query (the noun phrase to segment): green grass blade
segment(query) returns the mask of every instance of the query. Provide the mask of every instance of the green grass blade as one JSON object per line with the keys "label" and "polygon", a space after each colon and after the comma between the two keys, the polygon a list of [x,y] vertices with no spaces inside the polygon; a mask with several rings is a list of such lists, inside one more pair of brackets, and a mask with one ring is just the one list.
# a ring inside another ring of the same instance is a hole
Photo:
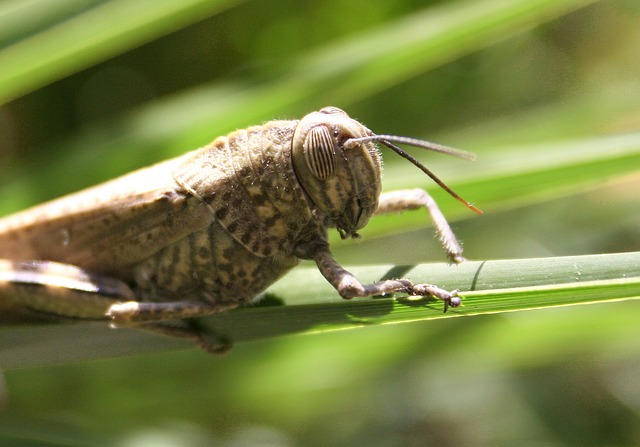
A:
{"label": "green grass blade", "polygon": [[[381,297],[343,301],[313,267],[299,268],[269,289],[266,304],[235,310],[203,319],[205,324],[217,333],[226,335],[236,343],[277,336],[349,329],[373,325],[491,314],[561,306],[640,299],[640,253],[617,254],[535,259],[471,262],[456,266],[444,264],[427,264],[415,266],[376,266],[353,268],[352,272],[363,281],[374,281],[382,278],[406,276],[417,282],[430,282],[449,289],[460,288],[464,306],[443,313],[442,303],[435,300]],[[32,327],[3,327],[0,339],[0,366],[4,368],[22,367],[37,364],[108,357],[189,346],[184,342],[129,329],[109,330],[106,323],[80,323],[76,324]]]}

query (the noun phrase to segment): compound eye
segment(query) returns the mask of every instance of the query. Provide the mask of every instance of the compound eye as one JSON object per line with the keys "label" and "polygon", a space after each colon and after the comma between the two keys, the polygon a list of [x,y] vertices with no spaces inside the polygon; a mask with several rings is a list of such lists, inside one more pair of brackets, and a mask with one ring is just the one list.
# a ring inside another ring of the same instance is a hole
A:
{"label": "compound eye", "polygon": [[312,128],[307,134],[303,146],[303,150],[306,162],[310,170],[315,177],[322,180],[329,179],[334,175],[336,168],[336,154],[334,141],[328,128],[324,126],[318,126]]}

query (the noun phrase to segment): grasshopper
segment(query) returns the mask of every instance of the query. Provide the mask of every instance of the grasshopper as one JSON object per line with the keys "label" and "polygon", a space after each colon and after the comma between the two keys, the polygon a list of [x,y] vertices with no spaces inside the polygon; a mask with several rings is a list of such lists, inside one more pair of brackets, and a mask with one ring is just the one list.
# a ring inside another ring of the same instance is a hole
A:
{"label": "grasshopper", "polygon": [[364,285],[333,258],[328,241],[328,229],[336,228],[342,238],[355,238],[373,215],[422,208],[428,210],[448,258],[455,263],[463,262],[462,248],[434,200],[421,188],[381,194],[381,157],[375,143],[383,144],[413,163],[456,198],[478,214],[482,212],[464,200],[396,144],[404,144],[473,159],[473,154],[425,141],[396,136],[376,134],[338,108],[327,107],[296,120],[271,122],[230,133],[199,149],[105,183],[0,219],[0,316],[33,315],[109,320],[113,326],[134,325],[194,340],[210,352],[224,349],[191,324],[193,318],[212,314],[257,301],[264,290],[302,260],[314,260],[321,273],[344,299],[399,292],[419,296],[432,296],[444,301],[444,311],[461,303],[456,291],[447,291],[430,284],[415,284],[407,279],[386,280]]}

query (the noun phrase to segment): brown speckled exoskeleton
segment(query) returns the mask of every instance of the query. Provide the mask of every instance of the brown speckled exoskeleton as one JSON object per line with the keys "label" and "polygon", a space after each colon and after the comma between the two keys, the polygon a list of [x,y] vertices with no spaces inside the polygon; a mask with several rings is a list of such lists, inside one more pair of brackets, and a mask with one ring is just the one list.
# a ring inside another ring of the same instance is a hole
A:
{"label": "brown speckled exoskeleton", "polygon": [[110,319],[114,325],[138,324],[168,333],[194,338],[211,351],[215,346],[195,329],[167,322],[221,312],[255,300],[270,285],[304,258],[315,261],[320,271],[344,299],[398,292],[414,295],[431,295],[444,301],[445,308],[460,305],[458,295],[429,284],[414,284],[405,278],[364,285],[335,261],[327,241],[328,228],[336,228],[343,238],[356,237],[372,215],[421,208],[428,209],[450,261],[462,262],[462,249],[438,207],[425,191],[418,189],[381,194],[381,161],[375,142],[383,143],[414,163],[457,198],[461,199],[395,143],[403,143],[470,158],[468,153],[422,141],[376,134],[338,108],[328,107],[296,121],[275,121],[233,132],[200,149],[0,220],[0,281],[0,313],[36,312],[74,318]]}

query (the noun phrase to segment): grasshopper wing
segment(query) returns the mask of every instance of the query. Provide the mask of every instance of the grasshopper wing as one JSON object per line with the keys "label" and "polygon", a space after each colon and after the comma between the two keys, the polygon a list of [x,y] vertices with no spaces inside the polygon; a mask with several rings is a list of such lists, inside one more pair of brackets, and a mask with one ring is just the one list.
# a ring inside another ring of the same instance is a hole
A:
{"label": "grasshopper wing", "polygon": [[183,157],[179,157],[132,173],[108,182],[35,207],[0,220],[0,257],[21,261],[46,260],[70,264],[98,273],[116,274],[126,277],[130,267],[153,254],[164,247],[210,224],[213,219],[210,209],[201,201],[183,190],[175,182],[171,174]]}

